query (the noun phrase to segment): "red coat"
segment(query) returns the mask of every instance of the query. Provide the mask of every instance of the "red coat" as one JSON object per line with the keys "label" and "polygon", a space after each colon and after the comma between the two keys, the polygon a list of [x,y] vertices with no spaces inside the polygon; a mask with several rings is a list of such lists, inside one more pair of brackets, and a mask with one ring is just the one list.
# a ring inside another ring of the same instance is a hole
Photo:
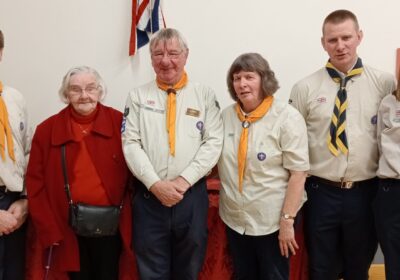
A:
{"label": "red coat", "polygon": [[[46,120],[38,126],[33,138],[26,178],[26,184],[29,202],[29,210],[35,234],[28,246],[28,278],[38,279],[42,273],[46,257],[46,249],[57,241],[59,245],[54,248],[51,264],[51,269],[55,274],[66,275],[65,271],[79,271],[79,254],[76,236],[68,224],[68,205],[64,185],[61,161],[61,145],[66,143],[66,153],[67,169],[72,171],[74,162],[79,151],[79,143],[74,141],[71,126],[71,114],[68,107]],[[120,133],[122,118],[122,114],[118,111],[109,107],[99,104],[98,112],[93,124],[92,133],[84,138],[91,158],[103,184],[110,201],[115,205],[119,205],[125,192],[124,204],[120,218],[120,230],[123,246],[120,262],[120,280],[135,279],[135,260],[131,248],[132,228],[130,193],[124,191],[130,174],[125,162],[122,150]],[[74,173],[68,172],[69,181],[73,181]]]}

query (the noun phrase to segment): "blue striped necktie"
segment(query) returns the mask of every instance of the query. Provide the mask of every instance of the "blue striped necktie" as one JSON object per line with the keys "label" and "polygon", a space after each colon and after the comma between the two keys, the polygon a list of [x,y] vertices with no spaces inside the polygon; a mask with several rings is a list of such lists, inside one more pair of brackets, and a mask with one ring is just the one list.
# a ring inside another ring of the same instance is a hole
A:
{"label": "blue striped necktie", "polygon": [[335,103],[332,116],[328,138],[328,147],[330,151],[334,156],[338,156],[341,151],[344,155],[348,155],[348,143],[346,135],[346,110],[348,105],[347,96],[346,85],[349,80],[353,77],[362,73],[363,69],[362,61],[361,61],[360,57],[351,71],[343,78],[329,61],[326,65],[326,69],[328,73],[333,80],[340,85],[339,89],[336,96]]}

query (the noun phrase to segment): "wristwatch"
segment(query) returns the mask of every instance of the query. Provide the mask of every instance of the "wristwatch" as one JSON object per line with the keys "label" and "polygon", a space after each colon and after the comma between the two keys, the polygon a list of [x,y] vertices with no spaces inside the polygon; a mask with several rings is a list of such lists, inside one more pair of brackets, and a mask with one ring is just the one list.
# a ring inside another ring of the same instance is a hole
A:
{"label": "wristwatch", "polygon": [[292,216],[288,214],[284,213],[282,213],[281,218],[285,219],[286,220],[290,220],[288,219],[295,220],[295,216]]}

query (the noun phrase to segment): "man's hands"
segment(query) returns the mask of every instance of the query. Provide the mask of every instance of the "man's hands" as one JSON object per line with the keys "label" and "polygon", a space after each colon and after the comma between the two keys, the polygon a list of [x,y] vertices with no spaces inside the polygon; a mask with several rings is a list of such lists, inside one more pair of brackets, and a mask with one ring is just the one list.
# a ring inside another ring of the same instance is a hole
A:
{"label": "man's hands", "polygon": [[0,210],[0,235],[6,234],[10,234],[21,226],[25,221],[27,217],[28,213],[28,203],[27,199],[21,199],[16,201],[10,206],[8,210]]}
{"label": "man's hands", "polygon": [[171,207],[175,205],[181,201],[186,191],[189,189],[190,185],[184,178],[179,176],[173,180],[169,181],[159,181],[154,184],[150,187],[150,190],[164,206]]}

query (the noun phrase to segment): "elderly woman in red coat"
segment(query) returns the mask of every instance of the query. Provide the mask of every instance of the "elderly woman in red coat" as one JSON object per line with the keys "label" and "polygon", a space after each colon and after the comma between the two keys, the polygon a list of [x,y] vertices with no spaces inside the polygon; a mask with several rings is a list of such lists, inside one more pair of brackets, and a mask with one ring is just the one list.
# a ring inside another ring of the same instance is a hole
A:
{"label": "elderly woman in red coat", "polygon": [[[122,120],[122,113],[100,103],[106,93],[106,88],[102,79],[94,69],[85,66],[73,68],[65,75],[59,93],[62,100],[68,105],[56,115],[50,117],[38,126],[34,135],[26,179],[30,213],[35,234],[35,242],[31,245],[36,259],[27,260],[33,264],[28,269],[28,275],[33,279],[41,279],[46,272],[44,267],[50,263],[51,279],[94,279],[99,280],[134,279],[134,258],[131,249],[131,209],[127,184],[130,175],[122,153],[120,128]],[[64,144],[66,151],[66,167],[72,201],[99,206],[123,205],[119,218],[119,228],[116,234],[110,236],[92,237],[83,236],[76,233],[69,224],[69,207],[67,195],[64,189],[61,148]]]}

